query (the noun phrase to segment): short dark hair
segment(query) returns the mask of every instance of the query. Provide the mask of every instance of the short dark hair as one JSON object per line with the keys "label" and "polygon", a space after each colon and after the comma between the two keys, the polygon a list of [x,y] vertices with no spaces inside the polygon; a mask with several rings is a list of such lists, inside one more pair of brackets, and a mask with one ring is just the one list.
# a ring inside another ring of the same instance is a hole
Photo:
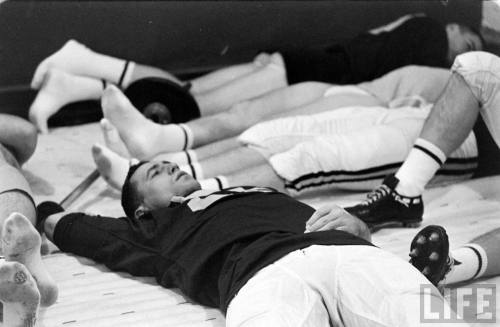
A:
{"label": "short dark hair", "polygon": [[476,34],[480,40],[483,51],[487,44],[485,40],[480,31],[476,28],[466,24],[461,23],[457,23],[458,26],[462,33],[465,31],[469,32],[473,34]]}
{"label": "short dark hair", "polygon": [[135,212],[142,202],[142,197],[139,193],[136,185],[131,182],[131,178],[137,170],[138,168],[148,162],[146,161],[142,161],[138,163],[130,166],[124,183],[122,187],[121,204],[124,211],[127,217],[134,219],[135,217]]}

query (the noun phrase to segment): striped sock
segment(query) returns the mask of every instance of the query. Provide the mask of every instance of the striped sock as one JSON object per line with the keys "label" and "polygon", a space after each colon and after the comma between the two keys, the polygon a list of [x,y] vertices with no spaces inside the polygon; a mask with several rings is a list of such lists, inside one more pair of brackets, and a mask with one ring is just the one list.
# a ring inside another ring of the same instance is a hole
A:
{"label": "striped sock", "polygon": [[229,187],[226,177],[222,176],[217,176],[217,177],[206,179],[199,181],[200,185],[203,190],[221,190],[226,188]]}
{"label": "striped sock", "polygon": [[411,197],[418,196],[422,194],[426,186],[446,159],[446,155],[437,146],[426,140],[419,138],[416,141],[407,158],[396,174],[396,177],[400,180],[395,190],[402,195]]}
{"label": "striped sock", "polygon": [[486,252],[483,247],[477,244],[467,244],[457,249],[452,251],[451,256],[455,259],[455,264],[450,272],[446,275],[445,282],[447,284],[451,284],[469,280],[479,278],[485,274],[488,263]]}
{"label": "striped sock", "polygon": [[201,165],[197,162],[193,162],[193,163],[182,165],[178,168],[181,168],[179,169],[189,174],[198,180],[202,180],[204,178],[203,173],[203,171]]}
{"label": "striped sock", "polygon": [[182,150],[186,150],[192,148],[193,144],[193,134],[190,128],[185,124],[178,124],[179,127],[183,130],[185,138],[184,145],[182,148]]}

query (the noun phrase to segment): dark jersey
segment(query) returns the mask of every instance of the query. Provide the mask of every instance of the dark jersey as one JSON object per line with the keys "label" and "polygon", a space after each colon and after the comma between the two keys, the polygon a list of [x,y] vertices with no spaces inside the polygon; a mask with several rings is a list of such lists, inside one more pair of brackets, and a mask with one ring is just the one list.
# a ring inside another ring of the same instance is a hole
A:
{"label": "dark jersey", "polygon": [[216,192],[199,191],[192,194],[187,201],[175,206],[158,210],[139,221],[124,218],[118,219],[76,214],[68,214],[56,226],[54,241],[62,250],[88,257],[105,264],[111,269],[127,271],[134,275],[154,276],[161,285],[170,288],[177,287],[194,300],[202,304],[220,308],[225,311],[232,297],[252,276],[262,268],[291,252],[314,244],[329,245],[372,245],[368,242],[343,231],[325,231],[304,234],[305,224],[314,211],[311,207],[295,200],[288,196],[267,188],[239,187]]}
{"label": "dark jersey", "polygon": [[392,30],[376,34],[366,33],[361,34],[343,43],[336,43],[320,49],[306,49],[300,48],[291,50],[281,51],[286,67],[288,82],[292,84],[308,81],[319,81],[336,84],[354,84],[375,79],[397,68],[409,65],[418,65],[449,68],[447,60],[448,50],[448,40],[445,28],[442,24],[428,17],[413,17]]}

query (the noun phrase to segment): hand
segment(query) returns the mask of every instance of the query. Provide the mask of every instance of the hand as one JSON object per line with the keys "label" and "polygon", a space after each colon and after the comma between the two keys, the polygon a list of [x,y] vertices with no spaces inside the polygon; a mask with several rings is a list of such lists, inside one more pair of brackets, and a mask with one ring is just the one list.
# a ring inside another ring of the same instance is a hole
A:
{"label": "hand", "polygon": [[341,230],[362,238],[368,241],[371,241],[371,237],[368,226],[361,220],[353,216],[342,208],[334,204],[330,204],[319,208],[306,223],[306,233],[316,231],[337,230]]}

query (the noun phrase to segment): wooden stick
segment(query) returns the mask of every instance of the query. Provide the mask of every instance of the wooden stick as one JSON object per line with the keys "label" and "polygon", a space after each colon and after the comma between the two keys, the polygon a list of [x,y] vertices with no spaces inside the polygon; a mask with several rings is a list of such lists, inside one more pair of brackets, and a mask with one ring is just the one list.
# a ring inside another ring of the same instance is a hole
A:
{"label": "wooden stick", "polygon": [[60,204],[64,209],[66,209],[74,203],[76,199],[78,199],[94,182],[100,175],[97,169],[96,169],[90,173],[82,182],[61,201]]}

